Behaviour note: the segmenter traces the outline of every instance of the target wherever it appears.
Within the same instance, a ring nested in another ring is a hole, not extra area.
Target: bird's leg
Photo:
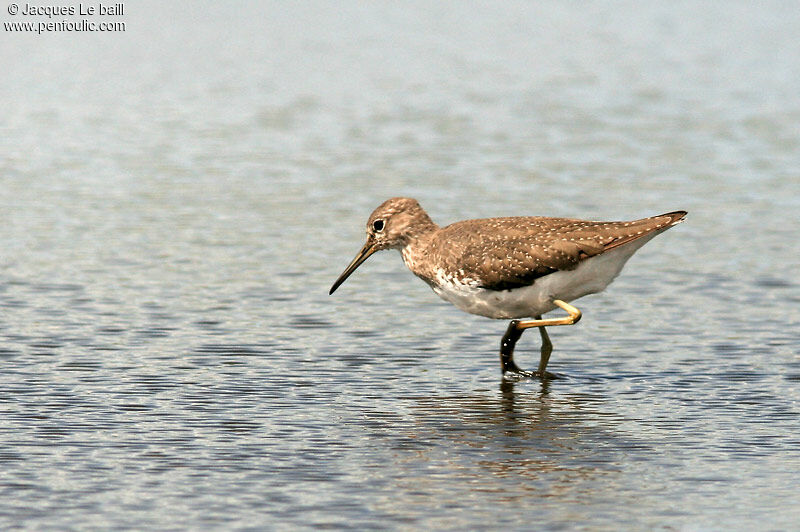
[[[501,347],[500,354],[502,374],[509,372],[518,374],[525,373],[513,362],[513,352],[516,343],[521,336],[524,330],[517,327],[519,320],[512,320],[509,325],[501,341]]]
[[[546,365],[552,352],[552,344],[544,327],[540,325],[540,332],[542,340],[541,355],[538,372],[531,372],[522,370],[517,366],[513,360],[513,352],[516,342],[521,336],[525,329],[519,327],[519,320],[513,320],[504,335],[501,344],[501,362],[503,374],[510,373],[523,377],[540,377],[555,378],[555,375],[545,372]],[[541,316],[536,316],[536,320],[541,320]]]
[[[517,320],[516,327],[521,329],[525,329],[533,327],[539,327],[561,325],[570,325],[576,323],[581,319],[582,315],[581,311],[568,303],[557,299],[552,301],[553,303],[564,310],[568,313],[568,317],[543,319],[539,316],[531,320]]]
[[[542,342],[540,360],[537,373],[542,376],[546,375],[545,370],[551,354],[552,352],[552,344],[544,326],[539,328]]]
[[[553,300],[553,303],[567,312],[568,317],[543,319],[539,315],[531,320],[512,320],[501,342],[501,365],[503,374],[510,372],[524,376],[535,376],[552,378],[555,376],[545,371],[548,362],[552,351],[552,344],[544,326],[567,325],[577,323],[582,317],[581,311],[568,303],[561,300]],[[533,327],[539,327],[542,341],[540,360],[538,371],[534,373],[522,371],[513,361],[513,354],[514,346],[524,330]]]

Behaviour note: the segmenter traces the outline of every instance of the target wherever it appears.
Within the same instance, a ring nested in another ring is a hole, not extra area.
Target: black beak
[[[334,283],[329,291],[329,295],[333,293],[367,258],[377,251],[372,242],[368,240],[352,261]]]

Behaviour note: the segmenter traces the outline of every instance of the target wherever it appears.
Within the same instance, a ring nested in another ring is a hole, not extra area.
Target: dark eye
[[[385,223],[382,219],[379,219],[374,221],[372,225],[373,229],[375,232],[379,232],[383,231]]]

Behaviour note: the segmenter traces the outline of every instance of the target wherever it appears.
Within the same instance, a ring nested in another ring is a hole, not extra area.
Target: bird
[[[519,216],[464,220],[443,227],[437,226],[415,198],[395,197],[385,201],[372,212],[366,223],[366,242],[330,288],[329,295],[333,294],[356,269],[377,251],[398,249],[407,268],[430,286],[437,295],[465,312],[490,318],[511,320],[500,344],[501,375],[508,379],[531,378],[549,379],[559,377],[546,370],[552,351],[552,343],[545,327],[576,324],[583,315],[571,302],[585,296],[603,291],[618,275],[629,258],[653,237],[682,222],[688,212],[681,210],[630,221],[591,221],[569,218],[534,216]],[[538,327],[541,338],[540,359],[536,372],[519,369],[513,358],[515,346],[524,330]],[[542,319],[543,314],[561,308],[567,316]]]

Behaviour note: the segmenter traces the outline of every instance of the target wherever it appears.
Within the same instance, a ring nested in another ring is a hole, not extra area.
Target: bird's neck
[[[427,282],[431,282],[431,274],[425,266],[429,262],[425,260],[430,251],[430,245],[438,228],[433,222],[428,219],[429,224],[421,227],[417,226],[414,233],[400,250],[405,264],[413,273]]]
[[[406,231],[407,240],[406,245],[418,245],[440,228],[434,223],[428,215],[423,211],[417,215],[413,224],[410,224]]]

